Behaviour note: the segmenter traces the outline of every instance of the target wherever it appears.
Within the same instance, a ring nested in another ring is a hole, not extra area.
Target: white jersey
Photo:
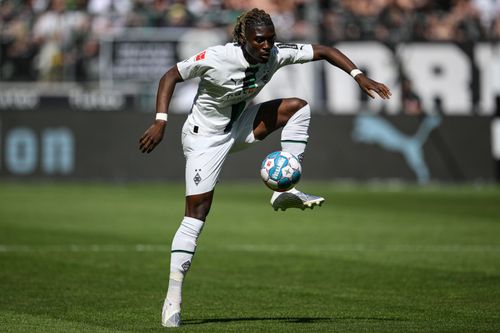
[[[197,77],[201,78],[197,93],[193,103],[192,109],[187,121],[190,125],[198,126],[206,133],[221,133],[226,132],[230,129],[232,124],[246,108],[248,102],[257,95],[278,69],[286,65],[309,62],[313,60],[313,52],[312,45],[306,44],[277,43],[273,48],[267,63],[252,65],[247,62],[239,45],[231,43],[225,45],[211,47],[196,55],[176,64],[183,81]]]

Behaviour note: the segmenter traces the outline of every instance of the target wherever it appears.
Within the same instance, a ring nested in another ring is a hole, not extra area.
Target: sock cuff
[[[309,120],[311,116],[311,112],[309,104],[307,104],[295,112],[295,114],[290,117],[289,122],[294,120],[298,118],[304,118],[308,120]]]
[[[190,217],[184,216],[183,220],[181,223],[181,225],[185,226],[194,231],[197,233],[200,233],[204,225],[204,222],[198,219],[197,219]]]
[[[303,145],[307,144],[308,138],[308,132],[311,115],[309,104],[308,104],[303,107],[295,112],[295,113],[287,122],[283,129],[281,136],[281,142],[287,144],[298,144]]]

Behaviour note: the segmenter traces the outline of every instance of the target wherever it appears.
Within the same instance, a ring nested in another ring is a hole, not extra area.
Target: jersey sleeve
[[[197,77],[203,76],[206,72],[208,70],[212,67],[209,59],[212,52],[209,48],[181,62],[178,62],[177,65],[178,70],[183,80],[188,80]]]
[[[297,64],[304,63],[312,61],[313,57],[313,49],[311,44],[306,44],[284,43],[275,43],[276,47],[278,50],[278,60],[280,67],[293,64]]]

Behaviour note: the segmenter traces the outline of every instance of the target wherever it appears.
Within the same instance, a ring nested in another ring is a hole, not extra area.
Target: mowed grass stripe
[[[9,323],[11,325],[6,325],[2,327],[2,332],[8,333],[9,332],[39,332],[64,333],[97,332],[95,331],[114,333],[123,331],[104,327],[82,323],[77,323],[49,317],[15,313],[7,311],[8,312],[0,312],[0,317],[5,323]]]
[[[311,246],[306,249],[292,245],[288,246],[242,244],[228,244],[214,248],[204,249],[200,251],[237,251],[242,252],[287,253],[294,254],[299,253],[316,254],[342,252],[410,252],[416,253],[423,252],[467,252],[478,253],[485,252],[500,253],[500,245],[478,245],[448,244],[438,245],[400,244],[378,245],[378,246],[362,244],[340,244],[324,246]],[[5,252],[182,252],[193,253],[188,251],[178,250],[172,251],[169,245],[151,244],[121,245],[115,244],[101,244],[79,245],[75,244],[43,245],[4,245],[0,244],[0,253]]]

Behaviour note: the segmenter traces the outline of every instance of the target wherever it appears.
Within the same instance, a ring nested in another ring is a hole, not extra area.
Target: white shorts
[[[186,184],[186,196],[205,193],[213,190],[216,184],[223,165],[228,154],[236,151],[243,150],[253,143],[259,141],[255,139],[253,132],[253,124],[259,108],[260,104],[247,108],[234,123],[231,129],[228,133],[216,134],[204,134],[202,128],[198,128],[198,133],[195,133],[194,126],[185,121],[182,131],[182,144],[185,158],[186,158],[185,176]]]

